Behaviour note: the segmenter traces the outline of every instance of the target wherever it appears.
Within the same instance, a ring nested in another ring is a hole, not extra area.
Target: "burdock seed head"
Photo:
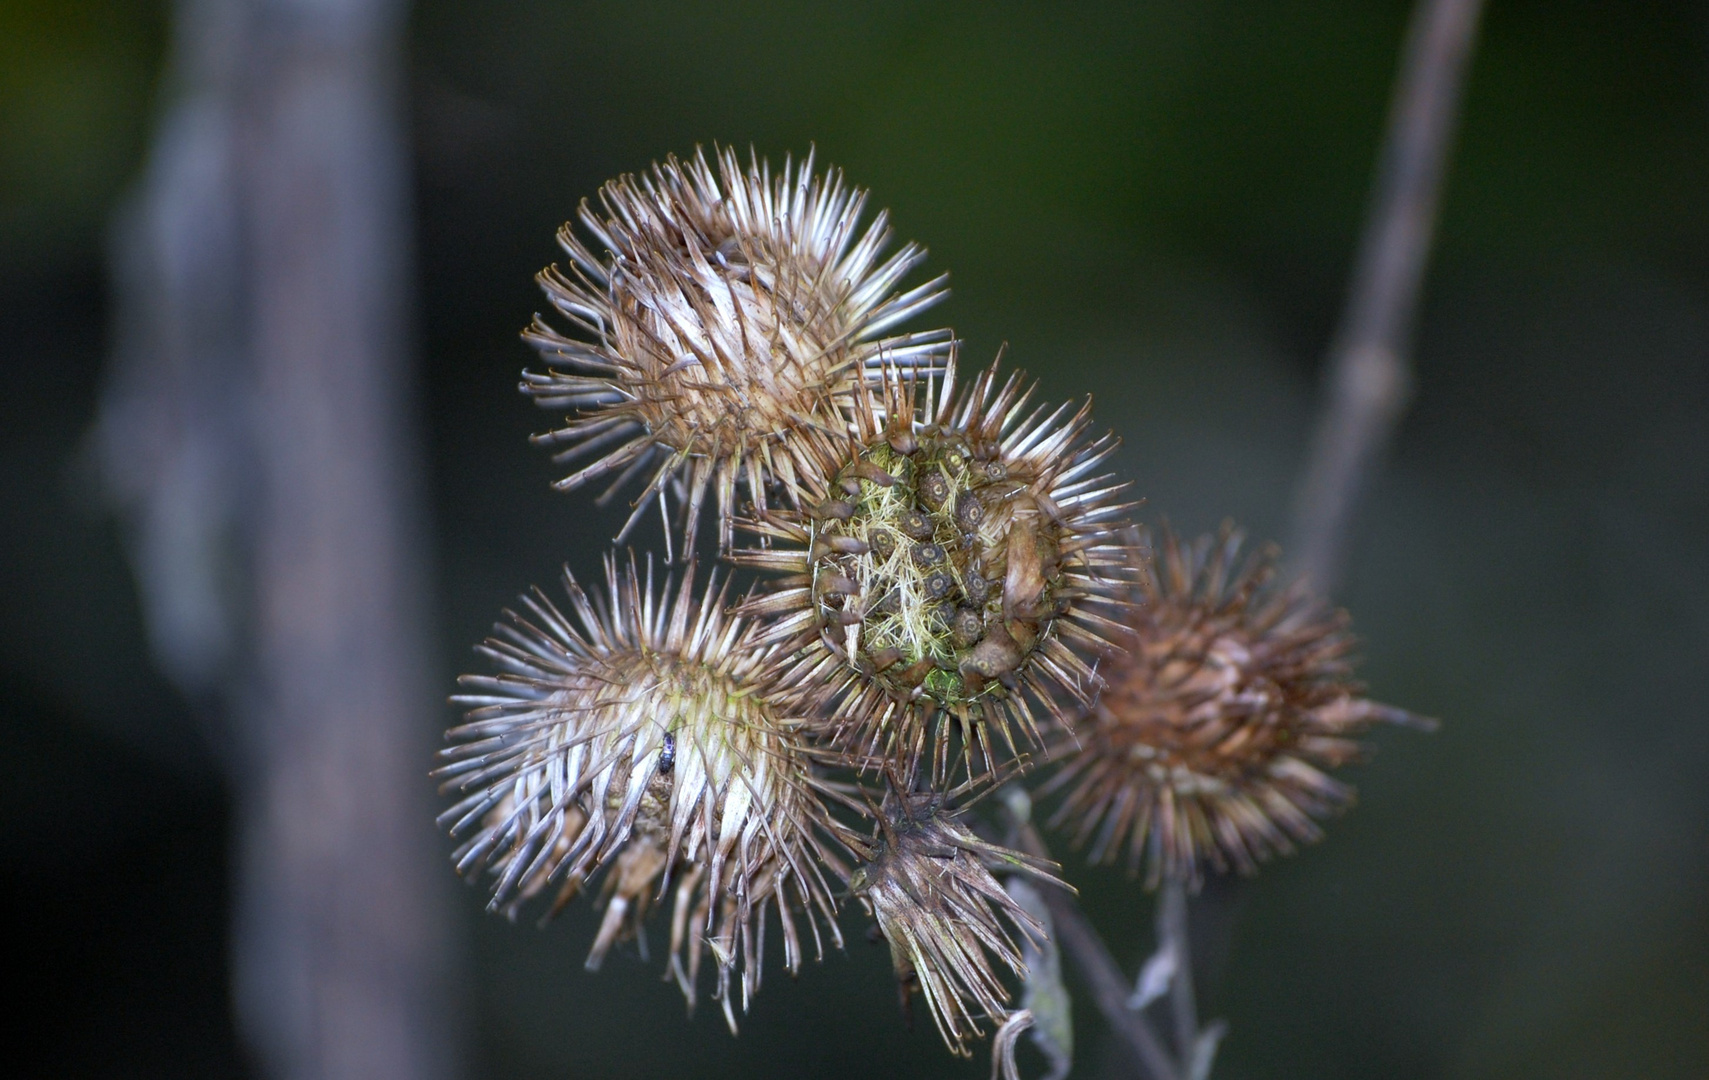
[[[815,176],[812,156],[775,176],[756,158],[743,170],[733,149],[716,154],[717,171],[699,151],[689,163],[672,157],[640,177],[626,176],[603,186],[597,211],[584,202],[578,216],[599,254],[566,224],[558,237],[571,262],[567,272],[552,266],[538,276],[545,294],[571,329],[564,334],[538,316],[523,336],[540,351],[550,370],[525,374],[522,389],[544,406],[573,411],[565,425],[537,440],[566,447],[557,460],[589,458],[555,486],[568,491],[596,479],[614,477],[608,496],[632,476],[647,477],[624,536],[654,497],[664,512],[668,494],[685,498],[685,547],[691,550],[701,507],[710,489],[718,507],[726,547],[738,479],[762,510],[775,490],[791,501],[798,493],[801,433],[821,427],[839,428],[850,394],[882,366],[937,366],[950,345],[949,330],[886,337],[893,327],[945,297],[943,277],[901,293],[896,285],[926,254],[912,243],[880,259],[891,232],[882,211],[862,231],[857,227],[868,193],[846,185],[838,170]]]
[[[820,868],[822,806],[814,789],[797,722],[776,707],[767,679],[776,657],[756,643],[746,621],[725,615],[725,595],[714,583],[697,596],[691,571],[655,593],[650,563],[645,576],[607,557],[605,593],[590,598],[566,572],[569,617],[536,589],[480,649],[501,673],[463,677],[466,722],[450,730],[436,775],[460,799],[439,821],[464,841],[453,855],[459,872],[495,874],[491,907],[513,914],[522,902],[552,885],[559,891],[553,914],[603,870],[604,917],[587,962],[596,969],[613,942],[636,935],[648,905],[667,890],[674,893],[670,965],[692,1007],[702,952],[711,951],[718,971],[718,997],[734,1030],[729,977],[742,969],[743,1008],[760,983],[760,948],[767,909],[775,906],[782,922],[786,967],[796,970],[802,953],[795,917],[804,913],[818,950],[821,920],[839,945],[832,901]]]
[[[957,390],[952,362],[943,380],[896,377],[858,396],[849,432],[812,441],[812,499],[800,510],[773,514],[747,525],[771,546],[736,553],[736,561],[783,575],[773,592],[749,602],[744,610],[775,621],[766,637],[791,650],[785,681],[797,691],[829,700],[836,742],[903,761],[922,753],[933,719],[948,716],[956,723],[936,723],[935,768],[942,777],[952,725],[978,746],[988,771],[999,761],[993,731],[1011,757],[1017,752],[1010,724],[1036,742],[1039,711],[1058,716],[1057,690],[1086,701],[1096,682],[1092,665],[1121,627],[1100,612],[1125,603],[1130,557],[1112,522],[1129,508],[1117,501],[1124,487],[1100,471],[1117,444],[1111,436],[1088,441],[1089,403],[1076,409],[1029,406],[1033,391],[1017,373],[1001,380],[994,365]]]
[[[1226,525],[1221,534],[1186,546],[1165,529],[1155,563],[1145,567],[1132,612],[1133,645],[1105,669],[1106,689],[1060,750],[1065,764],[1044,790],[1069,789],[1052,825],[1071,824],[1077,846],[1089,842],[1092,860],[1112,863],[1124,847],[1132,870],[1146,863],[1148,887],[1166,877],[1199,885],[1205,862],[1219,872],[1254,873],[1259,862],[1321,837],[1316,820],[1350,804],[1354,790],[1326,773],[1360,756],[1361,747],[1350,738],[1379,720],[1430,727],[1434,723],[1368,700],[1351,676],[1353,640],[1344,616],[1299,588],[1272,588],[1276,554],[1272,547],[1240,560],[1241,536]]]
[[[980,839],[961,822],[946,795],[933,792],[902,794],[894,784],[877,811],[878,829],[849,878],[850,890],[872,914],[889,946],[905,1010],[914,991],[924,997],[940,1034],[952,1052],[966,1057],[968,1040],[979,1037],[981,1020],[1001,1024],[1008,1016],[1005,974],[1024,979],[1026,971],[1016,933],[1043,941],[1044,929],[1005,890],[991,872],[1023,873],[1064,888],[1052,875],[1057,866]]]

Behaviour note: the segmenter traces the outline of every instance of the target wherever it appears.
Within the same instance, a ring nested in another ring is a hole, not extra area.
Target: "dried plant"
[[[759,986],[761,925],[771,907],[782,917],[786,968],[797,969],[802,951],[795,916],[804,912],[818,951],[820,921],[837,937],[816,831],[825,813],[815,792],[798,722],[776,707],[771,689],[773,650],[755,644],[750,623],[725,614],[726,593],[713,582],[697,596],[692,571],[655,593],[650,563],[644,581],[632,560],[625,569],[607,557],[605,593],[590,598],[566,572],[571,618],[536,589],[481,648],[502,673],[463,677],[468,691],[453,700],[471,709],[435,773],[461,799],[439,819],[453,834],[469,836],[454,855],[459,872],[495,874],[491,907],[510,912],[552,883],[558,887],[553,913],[574,897],[589,878],[605,870],[604,917],[587,962],[595,970],[615,940],[635,936],[653,895],[675,888],[670,964],[692,1006],[703,948],[714,954],[725,1015],[735,1024],[727,984],[732,969],[741,968],[744,1000]]]
[[[1145,865],[1150,887],[1167,877],[1199,883],[1204,866],[1253,874],[1259,862],[1322,836],[1316,820],[1351,803],[1354,789],[1327,774],[1362,754],[1353,737],[1377,722],[1425,724],[1404,711],[1367,700],[1353,677],[1347,618],[1298,587],[1273,588],[1276,552],[1268,547],[1241,559],[1242,535],[1227,527],[1186,546],[1165,528],[1156,562],[1145,561],[1131,616],[1132,644],[1104,670],[1108,686],[1063,747],[1064,764],[1045,789],[1069,791],[1052,825],[1071,824],[1076,846],[1089,843],[1093,861],[1114,862],[1124,847],[1130,867]]]
[[[1069,1005],[1060,983],[1031,982],[1024,958],[1046,931],[1015,896],[1032,897],[1092,976],[1100,1006],[1155,1076],[1207,1068],[1217,1034],[1182,1011],[1171,1065],[1055,870],[1027,814],[1009,822],[1008,849],[981,837],[968,806],[1031,768],[1030,746],[1047,746],[1061,763],[1048,789],[1068,792],[1057,817],[1097,861],[1127,858],[1180,902],[1168,959],[1185,964],[1183,882],[1198,883],[1204,869],[1245,871],[1320,834],[1316,819],[1349,803],[1352,791],[1328,773],[1361,752],[1353,737],[1376,721],[1421,722],[1365,698],[1352,676],[1346,619],[1296,587],[1276,588],[1272,550],[1241,560],[1235,532],[1184,546],[1166,531],[1154,565],[1146,536],[1126,524],[1125,484],[1106,472],[1116,440],[1091,436],[1090,407],[1034,405],[1036,387],[994,365],[959,381],[950,331],[884,336],[942,297],[942,280],[895,292],[924,251],[910,244],[879,262],[889,231],[882,213],[856,237],[866,194],[805,161],[776,175],[727,151],[610,182],[580,222],[606,253],[597,256],[567,225],[559,237],[573,264],[539,278],[570,335],[538,319],[526,335],[552,367],[524,378],[526,392],[573,415],[545,440],[589,460],[557,486],[648,477],[624,533],[656,499],[673,543],[689,554],[710,492],[725,558],[763,578],[738,604],[716,580],[697,592],[693,568],[655,588],[652,571],[607,555],[605,588],[589,597],[566,572],[568,615],[536,589],[481,648],[499,673],[464,677],[466,714],[435,772],[456,802],[440,821],[458,838],[457,870],[492,877],[492,908],[510,914],[549,892],[548,919],[597,879],[603,914],[587,962],[594,969],[618,942],[643,938],[649,908],[671,895],[669,970],[693,1007],[701,964],[710,955],[725,1016],[735,1030],[734,977],[740,973],[743,1009],[760,983],[764,927],[776,910],[791,972],[804,954],[801,926],[841,946],[832,879],[841,879],[888,943],[905,1004],[918,992],[953,1053],[994,1026],[994,1073],[1015,1077],[1018,1035],[1034,1026],[1058,1076],[1070,1068]],[[732,549],[733,523],[754,537],[753,547]],[[1031,804],[1011,785],[1005,805]],[[674,533],[667,500],[682,502]]]
[[[1017,935],[1042,938],[1045,929],[998,883],[991,870],[1026,874],[1060,887],[1052,864],[980,839],[959,818],[947,795],[929,791],[908,794],[894,782],[875,815],[878,828],[849,879],[850,890],[872,914],[889,948],[905,1011],[915,991],[924,998],[940,1034],[953,1053],[965,1056],[982,1019],[1000,1025],[1006,1020],[1009,995],[999,971],[1024,979],[1027,973]]]
[[[584,202],[578,215],[585,230],[607,253],[598,256],[567,224],[558,234],[571,268],[550,267],[538,276],[545,295],[571,329],[566,335],[538,316],[524,337],[540,351],[550,370],[525,374],[522,388],[543,406],[575,412],[565,424],[538,441],[568,447],[556,459],[592,458],[555,485],[564,491],[614,475],[609,494],[635,475],[649,476],[623,535],[655,498],[664,517],[668,495],[685,497],[683,548],[691,552],[703,501],[712,491],[727,545],[738,480],[762,511],[774,489],[793,502],[808,463],[799,448],[803,433],[838,429],[853,392],[883,366],[934,366],[942,361],[952,338],[947,330],[886,337],[887,331],[946,296],[942,277],[902,293],[897,285],[926,255],[912,243],[879,261],[891,231],[881,211],[862,233],[856,228],[868,194],[846,185],[839,171],[815,176],[812,156],[774,176],[756,157],[745,170],[727,147],[712,166],[701,153],[686,164],[672,157],[643,177],[624,176],[601,189],[601,214]]]
[[[1089,403],[1076,410],[1031,405],[1034,390],[1017,373],[1000,380],[995,364],[957,388],[953,363],[942,381],[895,377],[859,395],[849,431],[813,441],[811,503],[746,524],[770,546],[736,552],[735,562],[781,575],[772,593],[748,602],[743,611],[774,622],[765,637],[790,651],[785,684],[829,700],[832,730],[839,743],[902,759],[926,752],[931,721],[946,716],[979,751],[986,769],[1017,752],[1013,725],[1026,740],[1039,740],[1039,712],[1053,720],[1061,716],[1060,694],[1084,703],[1096,683],[1092,666],[1121,627],[1105,614],[1125,602],[1124,576],[1132,560],[1114,524],[1130,507],[1117,501],[1125,486],[1100,471],[1117,445],[1111,435],[1088,441]],[[952,724],[938,723],[931,750],[942,778]]]

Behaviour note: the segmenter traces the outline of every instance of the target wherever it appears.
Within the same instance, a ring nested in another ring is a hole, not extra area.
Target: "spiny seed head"
[[[784,574],[771,593],[749,602],[745,611],[776,620],[766,636],[791,650],[785,682],[801,692],[830,699],[835,741],[902,760],[921,752],[934,718],[948,717],[977,743],[988,771],[998,762],[992,730],[1014,756],[1013,722],[1034,742],[1039,738],[1035,708],[1058,716],[1057,688],[1084,702],[1096,683],[1092,665],[1121,627],[1099,611],[1124,603],[1130,557],[1112,522],[1129,508],[1116,500],[1124,488],[1099,471],[1117,445],[1111,436],[1088,442],[1089,408],[1028,408],[1034,390],[1017,374],[1000,381],[995,364],[957,391],[952,363],[942,382],[896,377],[861,395],[848,434],[814,439],[811,476],[818,478],[817,501],[743,525],[769,542],[769,547],[735,553],[736,562]],[[941,778],[952,724],[939,721],[933,754]]]
[[[464,840],[453,856],[460,874],[495,874],[491,908],[510,913],[552,884],[559,890],[552,915],[604,870],[604,917],[587,962],[596,969],[613,942],[636,935],[651,900],[674,888],[670,965],[692,1008],[702,952],[709,949],[718,965],[718,997],[734,1030],[729,975],[742,970],[743,1008],[759,984],[762,929],[768,907],[777,907],[783,927],[786,967],[796,971],[802,953],[794,916],[804,912],[818,950],[821,919],[839,945],[829,891],[820,871],[819,826],[824,819],[796,722],[777,707],[766,677],[776,658],[756,642],[746,621],[725,615],[726,594],[713,583],[696,596],[692,570],[655,593],[650,563],[643,581],[632,559],[624,570],[608,556],[605,593],[590,598],[566,571],[569,617],[536,589],[480,649],[501,673],[463,678],[466,721],[450,730],[436,775],[460,799],[439,821]]]
[[[550,370],[525,374],[522,388],[543,406],[574,411],[566,424],[538,440],[568,446],[558,460],[592,457],[555,486],[567,491],[599,478],[615,477],[607,496],[636,474],[649,479],[624,532],[626,536],[651,498],[674,493],[685,499],[685,547],[691,549],[702,502],[713,490],[726,545],[738,478],[762,510],[773,487],[789,501],[797,495],[801,456],[795,444],[803,430],[837,427],[851,392],[884,366],[940,365],[952,335],[944,330],[888,337],[887,331],[946,296],[943,277],[902,293],[895,287],[926,255],[913,243],[880,260],[891,232],[882,211],[861,232],[857,227],[868,193],[846,185],[838,170],[815,176],[812,156],[775,176],[756,158],[743,170],[733,149],[717,153],[717,171],[700,152],[687,164],[672,157],[642,177],[624,176],[600,190],[600,212],[582,203],[580,223],[604,253],[599,255],[566,224],[558,236],[572,266],[543,270],[538,281],[571,332],[560,332],[538,316],[524,337],[540,351]]]
[[[877,813],[879,827],[849,878],[849,889],[873,915],[890,949],[905,1009],[914,990],[923,994],[938,1030],[952,1052],[966,1057],[968,1040],[979,1037],[981,1019],[1000,1024],[1008,1017],[1009,990],[1003,985],[1003,972],[1024,979],[1026,969],[1014,931],[1042,942],[1044,930],[1005,890],[991,872],[1025,873],[1064,888],[1052,875],[1057,866],[979,839],[958,818],[946,795],[930,792],[902,795],[892,788]]]
[[[1354,790],[1326,774],[1362,753],[1351,737],[1379,720],[1428,727],[1434,723],[1368,700],[1351,675],[1352,638],[1344,615],[1297,588],[1272,588],[1276,551],[1267,547],[1241,561],[1241,536],[1226,525],[1221,534],[1186,546],[1165,529],[1155,565],[1145,565],[1131,617],[1132,647],[1104,669],[1107,687],[1061,749],[1065,764],[1044,790],[1069,789],[1052,825],[1072,824],[1076,846],[1089,842],[1092,860],[1112,863],[1125,845],[1132,870],[1146,863],[1148,887],[1167,877],[1199,885],[1204,862],[1220,872],[1254,873],[1259,862],[1321,837],[1317,819],[1350,804]]]

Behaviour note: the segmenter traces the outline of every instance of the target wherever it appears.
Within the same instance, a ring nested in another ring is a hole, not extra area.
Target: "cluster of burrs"
[[[1244,871],[1319,834],[1318,820],[1348,803],[1352,791],[1326,773],[1358,755],[1357,732],[1408,714],[1369,702],[1351,676],[1345,618],[1298,589],[1273,588],[1273,552],[1242,559],[1235,533],[1184,545],[1165,531],[1156,558],[1108,466],[1116,440],[1092,434],[1089,407],[1036,404],[1032,384],[993,365],[964,380],[950,330],[898,333],[899,324],[944,298],[943,279],[902,287],[926,253],[911,243],[886,256],[887,216],[859,225],[867,194],[807,160],[777,172],[728,150],[613,181],[558,236],[570,262],[538,276],[556,314],[525,331],[548,369],[524,374],[523,391],[569,417],[541,439],[578,464],[558,488],[607,481],[604,498],[640,487],[622,541],[650,505],[660,509],[670,570],[611,553],[591,594],[565,572],[566,605],[534,590],[481,647],[496,673],[464,677],[465,722],[450,730],[436,775],[456,801],[440,820],[458,840],[456,869],[493,880],[491,907],[511,915],[538,896],[550,917],[588,888],[604,912],[586,964],[596,969],[614,944],[643,937],[649,910],[670,900],[668,971],[693,1007],[705,967],[730,1027],[759,986],[766,927],[776,915],[787,969],[841,941],[838,900],[855,897],[890,947],[905,1003],[917,992],[953,1052],[997,1024],[1011,1059],[1018,1015],[1009,1002],[1046,930],[1004,886],[1018,874],[1061,889],[1056,865],[1005,848],[969,809],[987,792],[1056,765],[1041,793],[1065,789],[1056,819],[1100,861],[1126,850],[1136,873],[1197,883],[1204,867]],[[740,595],[715,571],[696,583],[697,528],[708,514],[717,520],[716,557],[755,579]]]

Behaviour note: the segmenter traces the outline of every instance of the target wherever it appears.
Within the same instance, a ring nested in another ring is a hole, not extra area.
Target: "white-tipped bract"
[[[564,490],[611,478],[610,495],[632,477],[646,477],[624,535],[654,499],[669,525],[668,498],[683,498],[685,550],[691,550],[702,507],[710,492],[717,507],[725,546],[739,482],[761,510],[774,494],[793,502],[806,464],[797,445],[802,434],[821,428],[839,430],[851,393],[884,368],[940,365],[952,339],[949,330],[893,335],[894,327],[945,297],[943,277],[902,292],[899,283],[926,255],[913,243],[881,257],[891,232],[884,212],[859,229],[867,193],[847,185],[838,171],[814,175],[812,155],[775,175],[756,158],[744,169],[728,147],[716,155],[717,169],[700,153],[687,163],[671,158],[639,177],[624,176],[601,189],[599,212],[584,202],[578,217],[600,254],[567,225],[558,234],[571,266],[544,270],[538,280],[555,310],[571,327],[566,334],[538,316],[524,337],[539,350],[549,370],[525,375],[522,389],[544,406],[572,411],[568,421],[539,441],[566,446],[558,460],[588,459],[555,485]]]
[[[604,919],[588,960],[595,968],[614,941],[634,935],[653,896],[674,889],[670,964],[691,1004],[703,950],[714,955],[725,1014],[735,1026],[727,980],[740,968],[744,1002],[759,985],[762,925],[772,907],[782,919],[786,968],[796,970],[802,951],[796,919],[804,914],[817,950],[821,926],[837,935],[817,832],[823,819],[797,722],[776,707],[766,679],[775,662],[771,649],[755,644],[750,623],[725,613],[726,595],[713,584],[697,596],[692,571],[656,592],[651,573],[607,559],[605,591],[590,598],[566,572],[569,616],[536,589],[481,648],[500,674],[463,677],[466,722],[450,731],[437,777],[461,799],[439,819],[456,835],[467,837],[454,855],[460,873],[493,872],[493,907],[513,912],[521,902],[555,884],[560,908],[593,876],[606,870]]]

